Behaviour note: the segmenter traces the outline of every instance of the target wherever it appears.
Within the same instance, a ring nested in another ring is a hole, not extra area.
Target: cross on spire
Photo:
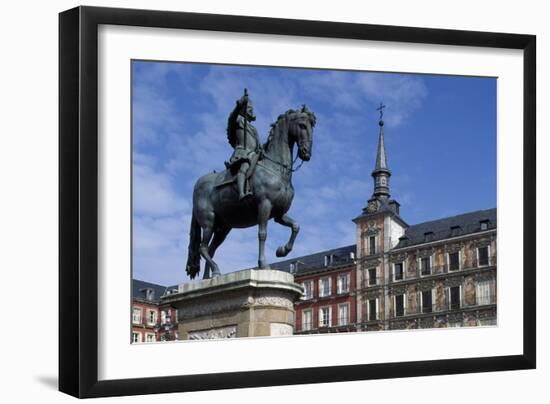
[[[380,112],[380,120],[382,120],[383,116],[383,111],[385,107],[386,109],[386,105],[385,105],[381,102],[380,101],[380,105],[376,110]]]

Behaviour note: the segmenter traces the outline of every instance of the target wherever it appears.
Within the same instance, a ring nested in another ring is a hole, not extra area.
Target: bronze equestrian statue
[[[246,228],[258,225],[259,250],[258,269],[268,269],[264,251],[267,234],[267,222],[271,219],[284,226],[291,228],[291,234],[287,243],[277,248],[276,255],[283,258],[291,251],[299,229],[298,223],[287,215],[294,196],[294,189],[291,181],[295,162],[298,157],[303,161],[309,161],[312,153],[312,135],[316,120],[314,113],[308,110],[306,106],[296,110],[289,110],[279,116],[272,125],[266,144],[261,146],[256,130],[250,123],[255,118],[252,104],[245,89],[245,93],[238,102],[228,121],[228,140],[235,149],[225,171],[206,174],[197,180],[193,193],[193,208],[186,271],[192,280],[200,271],[200,261],[201,255],[206,261],[203,279],[221,275],[218,266],[213,259],[215,252],[233,228]],[[298,149],[296,158],[293,159],[295,144]]]

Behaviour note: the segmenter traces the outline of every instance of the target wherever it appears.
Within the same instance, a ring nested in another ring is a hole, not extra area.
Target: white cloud
[[[168,215],[172,215],[179,212],[190,211],[190,206],[189,201],[179,196],[172,186],[170,177],[165,173],[154,171],[154,169],[147,165],[138,163],[134,163],[133,168],[133,208],[134,214],[141,214],[157,216]]]

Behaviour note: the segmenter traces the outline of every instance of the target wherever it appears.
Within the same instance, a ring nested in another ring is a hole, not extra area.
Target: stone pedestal
[[[300,298],[303,292],[301,285],[295,283],[293,275],[284,271],[250,269],[221,275],[212,279],[179,285],[178,292],[162,299],[178,309],[178,323],[179,339],[203,339],[291,335],[295,327],[294,302]]]

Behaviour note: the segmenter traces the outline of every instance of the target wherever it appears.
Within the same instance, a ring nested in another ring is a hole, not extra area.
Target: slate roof
[[[497,208],[481,210],[422,223],[410,226],[405,232],[405,237],[400,238],[399,242],[394,249],[406,247],[424,243],[428,241],[437,241],[456,236],[460,236],[475,233],[481,231],[481,221],[487,221],[487,230],[496,229],[497,223]],[[427,236],[426,233],[432,233]],[[452,230],[453,226],[456,229]]]
[[[148,300],[146,292],[147,289],[152,289],[153,293],[149,300],[153,303],[157,303],[160,302],[160,298],[168,291],[179,288],[177,285],[167,286],[169,287],[156,284],[135,279],[132,279],[132,298],[137,299],[144,300]]]
[[[270,268],[290,272],[290,263],[298,263],[297,268],[294,274],[301,275],[325,269],[331,269],[342,264],[351,263],[352,261],[350,253],[356,253],[356,244],[350,245],[328,250],[326,250],[312,254],[277,262],[270,264]],[[333,259],[331,264],[325,267],[325,256],[332,255]]]

